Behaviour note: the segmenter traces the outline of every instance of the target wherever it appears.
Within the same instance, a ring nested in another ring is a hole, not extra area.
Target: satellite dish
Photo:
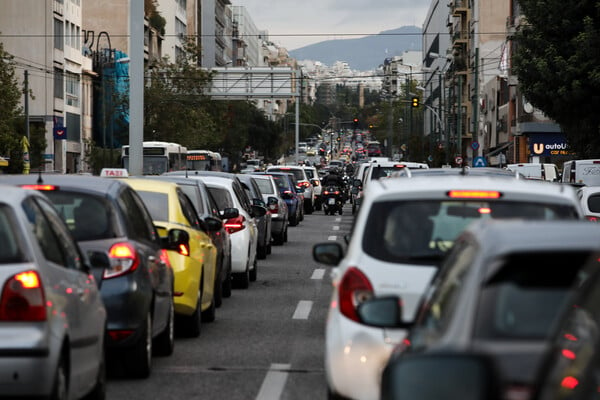
[[[534,110],[534,109],[533,105],[526,100],[524,96],[523,99],[523,109],[526,113],[531,114]]]

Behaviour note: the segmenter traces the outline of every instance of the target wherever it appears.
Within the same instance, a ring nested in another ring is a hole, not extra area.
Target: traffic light
[[[359,119],[355,117],[354,119],[353,117],[353,126],[355,129],[358,128]]]
[[[412,97],[411,103],[412,107],[419,107],[419,98],[417,97]]]

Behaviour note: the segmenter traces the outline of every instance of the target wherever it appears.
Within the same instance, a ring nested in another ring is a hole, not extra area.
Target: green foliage
[[[600,77],[600,4],[595,0],[579,0],[575,1],[545,0],[542,5],[538,0],[519,0],[520,6],[528,23],[514,36],[515,50],[513,61],[514,71],[518,77],[522,93],[534,105],[559,124],[567,136],[570,147],[582,158],[600,157]]]

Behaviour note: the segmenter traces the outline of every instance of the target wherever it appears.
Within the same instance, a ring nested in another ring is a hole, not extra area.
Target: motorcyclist
[[[331,186],[335,186],[339,188],[343,188],[344,184],[343,178],[342,177],[339,173],[339,171],[337,167],[333,167],[329,172],[322,180],[322,185],[325,187]]]

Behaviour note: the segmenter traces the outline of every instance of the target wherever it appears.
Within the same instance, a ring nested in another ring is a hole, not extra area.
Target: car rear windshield
[[[15,216],[8,205],[0,205],[0,264],[17,263],[26,261],[25,259],[19,245],[14,227],[16,226]]]
[[[210,193],[211,193],[217,204],[220,208],[220,210],[224,210],[226,208],[231,208],[235,207],[232,199],[231,195],[227,189],[213,187],[209,187],[208,189]]]
[[[374,203],[369,213],[362,242],[363,250],[372,257],[386,262],[405,262],[430,264],[440,259],[452,246],[457,236],[474,220],[492,218],[496,219],[517,218],[549,220],[578,218],[575,210],[570,206],[510,201],[470,201],[446,200],[383,201]]]
[[[484,339],[543,339],[549,335],[575,280],[579,274],[580,268],[592,254],[590,252],[572,251],[563,252],[553,251],[547,252],[513,254],[501,260],[494,274],[485,283],[480,292],[474,337]]]
[[[142,199],[151,216],[152,220],[157,221],[169,221],[168,212],[169,208],[169,204],[168,195],[164,193],[159,193],[155,192],[145,191],[138,190],[137,192]]]
[[[258,179],[254,180],[256,181],[262,194],[274,194],[274,190],[272,185],[270,181],[266,179]]]
[[[99,196],[92,195],[84,193],[60,190],[62,191],[45,191],[44,193],[49,197],[53,204],[67,224],[73,235],[77,241],[97,240],[115,237],[114,222],[110,206]]]
[[[398,172],[399,171],[404,170],[405,167],[401,165],[397,165],[399,166],[374,166],[372,171],[371,178],[373,180],[377,180],[375,179],[390,177],[394,172]]]
[[[269,169],[269,171],[276,172],[282,172],[289,173],[293,174],[297,181],[302,181],[306,180],[305,175],[302,169],[295,169],[275,168],[271,168],[273,169]]]
[[[274,180],[276,184],[279,189],[289,190],[289,182],[286,177],[279,175],[272,175]]]
[[[588,207],[590,211],[596,213],[600,213],[600,195],[596,194],[592,195],[588,198]]]

